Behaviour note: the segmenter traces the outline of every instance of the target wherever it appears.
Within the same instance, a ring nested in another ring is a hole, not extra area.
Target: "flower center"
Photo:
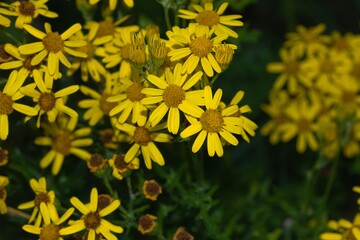
[[[342,98],[343,102],[348,103],[355,103],[356,96],[357,95],[353,93],[355,92],[346,91],[343,91],[342,96]]]
[[[321,64],[321,71],[324,73],[332,73],[334,70],[334,65],[331,61],[327,60],[324,60]]]
[[[110,205],[112,199],[111,196],[103,194],[102,194],[98,196],[98,205],[97,207],[98,211],[99,211],[105,208]]]
[[[309,120],[305,119],[300,119],[298,123],[299,132],[304,132],[309,130],[310,128],[311,122]]]
[[[296,61],[289,61],[284,64],[285,65],[285,69],[284,72],[290,75],[294,75],[298,73],[300,69],[299,63]]]
[[[133,102],[140,101],[145,97],[145,95],[141,93],[142,88],[143,90],[143,85],[140,83],[134,83],[128,87],[126,91],[127,97],[129,100]]]
[[[5,200],[6,198],[7,194],[6,190],[2,187],[0,187],[0,199]]]
[[[117,169],[121,172],[125,172],[127,169],[127,164],[124,160],[124,156],[126,155],[122,154],[117,154],[114,160],[114,164]]]
[[[143,146],[147,146],[149,142],[153,141],[152,140],[150,133],[150,132],[147,128],[138,126],[135,130],[134,133],[134,139],[135,143],[139,144]]]
[[[60,235],[59,233],[60,227],[54,224],[55,223],[49,223],[51,224],[44,225],[41,230],[39,237],[40,240],[56,240],[60,239]]]
[[[157,182],[153,181],[150,181],[145,184],[145,193],[149,195],[150,196],[155,196],[159,195],[161,191],[161,187],[160,186]]]
[[[86,58],[78,58],[81,59],[81,61],[86,61],[93,58],[95,51],[96,47],[93,44],[89,43],[87,45],[77,48],[77,51],[82,52],[88,55],[87,56]]]
[[[116,104],[118,103],[108,102],[106,100],[107,98],[113,96],[113,95],[107,93],[103,93],[99,101],[100,102],[100,106],[99,106],[102,111],[105,115],[108,115],[111,110],[118,105]]]
[[[12,106],[13,105],[13,101],[11,97],[4,93],[0,92],[0,115],[4,114],[7,115],[11,114],[13,111],[14,110]]]
[[[42,202],[46,203],[50,202],[49,195],[48,197],[47,193],[40,192],[42,193],[37,194],[34,200],[34,202],[35,206],[39,207]]]
[[[35,7],[30,1],[26,0],[27,1],[22,1],[20,2],[19,11],[22,15],[29,16],[33,16],[35,12]]]
[[[96,229],[100,226],[101,220],[101,218],[98,212],[91,212],[85,215],[83,220],[84,220],[85,225],[87,229]]]
[[[71,147],[71,135],[67,133],[62,133],[58,135],[53,139],[53,143],[52,146],[55,151],[64,155],[64,156],[69,155]]]
[[[63,40],[62,40],[60,35],[56,32],[49,32],[42,40],[43,43],[45,48],[48,52],[52,52],[56,53],[63,50],[64,44]]]
[[[23,67],[29,71],[30,72],[31,72],[35,69],[39,69],[40,68],[39,64],[37,65],[31,65],[31,60],[33,59],[33,55],[29,55],[31,56],[27,56],[23,62]]]
[[[7,164],[8,160],[8,151],[4,149],[3,150],[0,146],[0,166],[3,166]]]
[[[191,41],[189,45],[189,47],[192,53],[197,56],[200,57],[204,57],[208,55],[212,50],[213,45],[211,40],[205,37],[206,36],[198,37],[194,36],[196,35],[192,35],[190,39]]]
[[[107,144],[112,142],[113,136],[113,130],[111,129],[105,129],[100,131],[100,140],[103,144]]]
[[[203,113],[200,118],[200,121],[204,130],[210,133],[219,132],[220,132],[224,123],[223,117],[220,111],[218,110],[211,109],[207,109],[206,112]]]
[[[40,108],[46,112],[47,112],[51,110],[55,107],[56,99],[53,92],[50,92],[46,93],[42,93],[40,96],[39,100],[39,104]]]
[[[177,108],[180,103],[185,99],[185,92],[182,88],[177,85],[173,84],[171,84],[164,90],[163,97],[165,103],[168,107]]]
[[[95,153],[96,154],[92,154],[90,159],[89,161],[89,165],[93,168],[100,168],[102,167],[104,163],[104,159],[102,155]]]
[[[211,27],[219,23],[220,22],[220,18],[218,14],[215,12],[211,10],[205,10],[201,12],[200,12],[196,18],[195,19],[195,20],[198,24],[207,26]]]
[[[113,35],[115,32],[116,28],[112,20],[108,19],[104,20],[105,21],[100,22],[98,29],[97,36],[99,38],[104,36]]]
[[[148,214],[146,215],[144,215],[139,218],[139,229],[143,234],[151,232],[157,224],[156,223],[154,220],[156,219],[156,217]]]
[[[351,76],[352,74],[355,78],[360,79],[360,62],[355,62],[354,61],[353,66],[350,73],[351,73]]]

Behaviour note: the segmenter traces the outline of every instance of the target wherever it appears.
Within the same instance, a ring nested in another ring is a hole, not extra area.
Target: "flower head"
[[[186,231],[184,227],[179,227],[176,231],[172,239],[173,240],[194,240],[194,238],[191,234]]]
[[[162,193],[162,188],[160,184],[156,181],[152,179],[153,180],[145,180],[143,184],[143,193],[146,199],[153,200],[151,201],[156,201],[158,196]]]
[[[157,220],[157,217],[153,215],[149,214],[148,214],[141,216],[138,220],[138,231],[140,232],[144,235],[152,232],[157,225],[156,218]]]
[[[120,180],[122,180],[126,173],[130,170],[134,170],[139,168],[139,158],[135,157],[131,162],[125,162],[125,154],[114,154],[112,158],[109,161],[109,165],[112,169],[112,176],[117,179]]]
[[[5,201],[6,201],[7,196],[7,192],[5,188],[5,186],[9,184],[9,179],[5,176],[1,176],[0,174],[0,214],[4,214],[7,213],[7,206]]]

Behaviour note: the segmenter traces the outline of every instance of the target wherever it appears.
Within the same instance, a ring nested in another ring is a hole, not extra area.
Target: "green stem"
[[[331,192],[336,175],[336,174],[340,159],[340,150],[339,152],[333,161],[331,170],[329,179],[328,180],[327,184],[325,188],[324,194],[322,199],[323,203],[323,205],[325,205],[328,199]]]
[[[105,177],[103,179],[105,186],[109,192],[111,196],[112,196],[116,199],[118,199],[118,195],[117,193],[112,187],[110,183],[109,178]]]
[[[167,29],[170,30],[171,30],[171,25],[169,13],[169,9],[168,7],[164,7],[164,12],[166,23]]]

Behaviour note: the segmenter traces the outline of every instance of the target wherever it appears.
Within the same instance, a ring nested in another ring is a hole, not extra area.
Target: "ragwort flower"
[[[194,4],[192,6],[196,12],[188,11],[190,10],[180,9],[178,17],[182,18],[187,19],[195,20],[197,24],[207,26],[211,28],[217,35],[224,34],[238,39],[238,34],[227,26],[243,26],[243,21],[237,20],[243,17],[240,15],[228,15],[222,16],[229,4],[228,2],[222,3],[218,10],[214,10],[213,2],[208,2],[204,4],[204,7]]]
[[[341,219],[337,221],[329,221],[328,226],[329,228],[333,230],[333,232],[325,232],[320,235],[320,239],[323,240],[346,240],[350,239],[355,240],[360,240],[360,215],[358,212],[355,217],[353,221],[354,222],[351,222],[345,219]]]
[[[78,118],[72,118],[68,119],[64,116],[61,116],[58,121],[48,126],[44,126],[50,136],[38,137],[35,140],[35,144],[42,146],[50,146],[51,150],[41,159],[40,164],[40,168],[47,168],[52,162],[52,174],[57,175],[60,171],[64,160],[68,155],[72,154],[83,160],[87,160],[91,158],[91,154],[85,150],[81,149],[81,147],[86,147],[92,145],[93,141],[91,138],[86,138],[86,136],[90,134],[92,128],[82,128],[75,130],[77,124]]]
[[[109,0],[109,7],[111,11],[114,11],[117,5],[118,0]],[[134,0],[123,0],[123,2],[127,7],[132,8],[134,5]],[[101,0],[89,0],[89,2],[92,6],[93,5],[99,2]]]
[[[198,152],[207,137],[207,149],[209,156],[213,157],[216,153],[219,157],[223,156],[223,148],[220,137],[231,144],[235,146],[239,143],[237,139],[233,134],[241,134],[243,130],[242,127],[243,121],[238,117],[233,116],[238,110],[238,106],[235,105],[227,107],[222,110],[218,109],[222,94],[222,90],[218,89],[213,97],[212,91],[210,86],[206,86],[204,89],[204,95],[206,110],[203,110],[194,117],[197,119],[188,118],[190,125],[179,134],[183,139],[199,133],[192,146],[192,152]]]
[[[126,173],[130,170],[134,170],[139,168],[139,158],[135,157],[131,162],[126,163],[125,160],[125,155],[123,154],[114,154],[112,158],[108,160],[109,164],[109,165],[112,169],[112,176],[117,179],[120,180],[122,180]]]
[[[160,184],[155,180],[151,179],[152,180],[146,180],[144,181],[142,191],[143,189],[143,193],[146,199],[148,199],[152,201],[156,201],[158,197],[162,192],[162,188]]]
[[[71,203],[82,215],[81,219],[68,222],[71,226],[60,229],[59,233],[63,235],[68,235],[87,229],[87,240],[95,240],[95,235],[100,234],[106,239],[111,239],[115,240],[119,239],[111,232],[119,233],[123,233],[123,228],[119,226],[115,225],[104,219],[104,217],[108,215],[117,209],[120,205],[120,201],[116,199],[112,201],[109,205],[102,209],[99,209],[98,204],[98,192],[96,188],[91,189],[90,204],[85,204],[80,201],[77,197],[72,197],[70,200]]]
[[[47,188],[47,183],[45,177],[41,177],[38,181],[34,179],[30,179],[29,183],[31,187],[35,194],[35,196],[34,200],[24,203],[20,204],[17,208],[22,210],[25,209],[33,208],[33,211],[30,217],[29,222],[29,223],[33,222],[36,219],[34,226],[40,226],[42,219],[44,218],[40,210],[41,206],[41,205],[48,210],[48,212],[52,219],[57,219],[58,217],[57,211],[54,204],[55,200],[55,192],[53,191],[48,191]]]
[[[204,105],[203,96],[203,90],[190,90],[202,77],[203,73],[199,71],[191,76],[188,80],[188,74],[181,74],[182,65],[180,63],[175,66],[173,73],[169,70],[165,71],[165,80],[154,75],[148,75],[147,79],[158,88],[143,88],[142,93],[148,96],[141,100],[141,103],[146,105],[159,104],[152,112],[150,115],[149,120],[152,126],[157,125],[168,112],[167,123],[168,131],[174,134],[177,134],[180,124],[180,111],[186,114],[195,115],[203,110],[197,105]]]
[[[138,230],[140,233],[144,235],[152,232],[157,225],[157,221],[156,223],[157,217],[151,214],[145,214],[147,215],[142,215],[138,220]]]
[[[7,196],[7,192],[5,188],[5,186],[9,184],[9,179],[5,176],[1,176],[0,174],[0,214],[4,214],[7,213],[7,206],[5,201],[6,201]]]
[[[82,26],[78,23],[73,25],[60,35],[58,32],[53,32],[50,23],[45,23],[44,25],[46,33],[39,30],[30,25],[26,24],[24,25],[24,29],[32,35],[42,41],[25,44],[19,47],[19,53],[25,55],[29,55],[36,54],[31,61],[31,65],[37,65],[43,61],[47,56],[47,64],[49,71],[50,75],[58,74],[59,70],[59,61],[63,64],[68,68],[72,66],[69,60],[66,58],[65,53],[72,55],[72,56],[86,58],[87,56],[85,53],[76,51],[73,48],[84,46],[86,45],[86,41],[80,40],[68,40],[72,35],[81,30]]]

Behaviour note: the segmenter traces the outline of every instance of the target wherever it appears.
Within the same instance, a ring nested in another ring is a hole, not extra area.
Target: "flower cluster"
[[[360,36],[349,33],[343,35],[336,31],[328,35],[324,33],[326,25],[320,24],[312,28],[298,27],[296,33],[289,33],[285,42],[279,53],[281,62],[274,62],[267,65],[268,72],[278,74],[269,96],[269,103],[263,106],[263,109],[271,118],[262,129],[262,135],[268,135],[272,144],[289,141],[296,138],[296,152],[303,153],[308,147],[314,151],[319,150],[330,159],[340,152],[350,158],[360,154],[360,137],[359,133],[360,121],[359,115],[360,93],[360,76],[359,72],[360,56]]]

